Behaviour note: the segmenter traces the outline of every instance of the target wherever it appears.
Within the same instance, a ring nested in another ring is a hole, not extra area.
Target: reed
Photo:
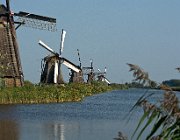
[[[146,140],[179,140],[180,138],[180,111],[179,102],[175,92],[169,87],[166,86],[161,84],[159,87],[162,91],[164,89],[163,100],[158,102],[154,104],[149,102],[148,98],[153,95],[153,93],[149,95],[143,94],[145,95],[141,96],[131,110],[131,111],[135,109],[137,107],[142,107],[144,111],[144,113],[141,118],[140,117],[139,123],[133,134],[131,138],[132,139],[137,135],[136,139],[138,140],[141,139],[142,134],[143,134],[148,127],[148,126],[152,125],[151,131],[149,133],[146,137]],[[134,75],[136,81],[142,82],[151,85],[152,80],[149,78],[148,74],[137,65],[132,64],[128,64],[130,68],[130,71],[133,71],[133,77]]]

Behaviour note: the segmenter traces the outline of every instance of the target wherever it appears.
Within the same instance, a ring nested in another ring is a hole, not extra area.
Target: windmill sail
[[[82,68],[81,60],[80,55],[79,49],[77,49],[79,62],[79,67]]]
[[[81,68],[70,61],[62,57],[61,59],[61,63],[64,64],[64,65],[78,73],[81,71]]]
[[[21,25],[25,25],[23,26],[39,29],[44,30],[48,30],[53,32],[57,30],[56,27],[56,19],[54,18],[49,17],[45,16],[41,16],[39,15],[33,14],[26,12],[19,11],[21,12],[18,13],[14,13],[14,16],[18,17],[15,23],[21,23]]]
[[[40,40],[39,40],[38,44],[50,52],[55,55],[60,55],[57,53],[47,45],[43,42]]]
[[[56,19],[54,18],[49,17],[45,16],[42,16],[38,15],[25,12],[20,11],[19,13],[14,13],[15,16],[17,16],[30,19],[34,19],[44,21],[51,23],[56,23]]]
[[[59,53],[61,57],[64,47],[64,43],[66,32],[66,31],[62,29],[61,40],[60,49],[60,53]]]
[[[104,78],[104,81],[109,84],[111,84],[109,80],[106,78]]]
[[[57,81],[58,77],[58,61],[55,61],[54,70],[54,82],[55,84],[59,81]]]

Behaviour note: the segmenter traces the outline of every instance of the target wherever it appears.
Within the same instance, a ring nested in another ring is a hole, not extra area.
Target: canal
[[[143,112],[140,108],[134,110],[132,114],[129,114],[129,111],[136,102],[140,96],[147,91],[144,89],[132,89],[128,90],[121,90],[109,92],[85,98],[82,102],[78,102],[55,104],[50,104],[16,105],[0,105],[0,139],[5,140],[112,140],[117,137],[119,131],[123,132],[126,136],[130,137],[132,135],[133,131],[137,125],[139,117]],[[163,96],[163,92],[155,90],[148,90],[147,94],[156,93],[149,99],[153,102],[159,101]]]

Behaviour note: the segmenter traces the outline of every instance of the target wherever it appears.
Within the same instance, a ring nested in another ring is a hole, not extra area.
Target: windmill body
[[[64,83],[64,81],[62,75],[58,75],[58,73],[59,65],[58,67],[59,61],[60,61],[58,56],[54,55],[50,55],[48,56],[47,56],[42,60],[41,65],[41,76],[40,81],[41,83],[45,83],[49,84],[53,83],[57,84],[55,83],[62,83],[60,84]]]
[[[15,27],[13,23],[13,17],[9,16],[8,11],[9,13],[9,11],[6,6],[2,5],[0,5],[0,64],[1,62],[0,71],[0,76],[3,81],[3,86],[22,86],[23,84],[23,74],[20,60],[19,51],[18,47],[16,34],[15,29]]]
[[[16,86],[23,86],[24,82],[24,78],[21,63],[19,51],[19,47],[17,41],[16,33],[16,29],[22,25],[28,26],[29,27],[47,30],[52,31],[56,31],[56,19],[48,17],[32,14],[26,12],[12,13],[10,9],[10,7],[9,0],[6,0],[6,6],[4,5],[0,5],[0,82],[0,86],[5,86],[9,87]],[[18,18],[16,22],[14,19],[14,17]]]
[[[71,71],[69,81],[71,83],[84,83],[84,80],[82,71],[76,72],[72,70]]]

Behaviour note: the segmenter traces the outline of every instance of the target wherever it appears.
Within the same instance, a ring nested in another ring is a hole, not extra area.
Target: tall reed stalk
[[[145,94],[141,97],[140,98],[134,106],[133,108],[139,106],[143,108],[144,112],[144,113],[141,118],[140,117],[139,123],[133,134],[131,138],[132,140],[135,136],[135,134],[137,135],[136,140],[141,140],[142,138],[141,137],[142,135],[148,127],[148,126],[153,125],[153,126],[149,132],[146,137],[146,140],[180,140],[180,111],[179,102],[175,92],[169,87],[165,85],[159,85],[159,89],[164,90],[164,94],[163,100],[159,101],[159,103],[155,103],[155,104],[149,102],[147,98],[151,96],[153,94],[149,95],[145,95]],[[147,72],[146,72],[141,68],[137,65],[132,64],[128,64],[129,68],[130,66],[130,71],[132,71],[136,81],[143,82],[143,84],[147,84],[151,85],[152,81],[149,77]]]

